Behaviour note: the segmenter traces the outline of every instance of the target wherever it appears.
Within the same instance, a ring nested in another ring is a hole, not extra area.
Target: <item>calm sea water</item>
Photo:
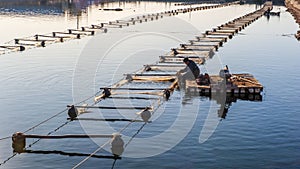
[[[84,168],[152,168],[299,168],[300,162],[299,144],[300,140],[299,105],[300,96],[299,77],[300,45],[292,35],[298,28],[290,14],[286,12],[284,7],[280,7],[281,16],[268,19],[263,17],[235,36],[219,50],[211,61],[200,69],[215,74],[219,68],[227,64],[232,72],[238,73],[247,72],[253,74],[264,86],[263,100],[259,102],[238,100],[231,105],[225,119],[218,118],[219,105],[215,100],[197,96],[191,97],[185,96],[179,91],[174,92],[170,101],[164,104],[155,114],[152,121],[141,129],[143,123],[133,123],[123,133],[125,142],[140,129],[136,137],[129,143],[124,152],[124,157],[120,160],[104,159],[91,158],[79,167]],[[256,9],[255,5],[243,5],[196,12],[181,15],[117,30],[110,30],[109,33],[49,46],[30,50],[20,53],[13,53],[0,56],[0,82],[1,99],[0,138],[12,135],[15,131],[23,131],[64,109],[67,104],[71,104],[92,95],[101,87],[109,85],[121,79],[124,73],[134,72],[145,64],[157,61],[159,56],[169,51],[169,49],[189,40],[198,34]],[[71,168],[85,158],[72,155],[72,157],[54,154],[31,154],[18,154],[1,166],[3,168]],[[28,149],[35,150],[55,150],[80,153],[92,153],[108,139],[83,139],[73,140],[41,140]],[[104,128],[104,122],[80,122],[75,121],[67,124],[53,134],[74,134],[91,133],[112,134]],[[65,21],[62,15],[60,20],[45,22],[45,15],[37,16],[33,15],[33,21],[43,22],[36,29],[45,33],[51,32],[53,28],[63,30],[70,24],[75,24],[77,20]],[[67,114],[63,113],[30,132],[30,134],[46,134],[66,122]],[[141,2],[140,9],[133,3],[126,3],[126,6],[133,6],[142,12],[165,10],[169,10],[168,4],[156,2]],[[12,155],[11,139],[0,140],[0,163]],[[113,111],[102,112],[106,118],[136,118],[135,113],[131,111],[121,111],[116,115]],[[114,102],[121,105],[148,105],[152,102],[136,100],[129,103],[122,101]],[[11,19],[15,18],[14,14],[1,15],[2,21],[12,24]],[[117,130],[123,128],[129,122],[115,122],[110,125]],[[14,38],[13,30],[8,25],[9,33],[0,35],[6,38],[5,42]],[[155,156],[138,158],[153,151],[163,151]],[[167,132],[167,138],[151,140],[154,136]],[[99,154],[110,155],[110,148],[108,144]],[[35,32],[26,28],[21,37]],[[142,83],[129,86],[149,87],[149,84]],[[105,13],[95,13],[94,18],[101,18]],[[211,133],[206,141],[201,140],[207,133]],[[150,87],[160,87],[161,85],[153,83]],[[101,105],[114,104],[108,100]],[[107,18],[114,19],[121,16],[116,15]],[[91,113],[84,117],[96,117]],[[138,140],[143,140],[145,144],[138,144]],[[28,145],[36,140],[28,140]]]

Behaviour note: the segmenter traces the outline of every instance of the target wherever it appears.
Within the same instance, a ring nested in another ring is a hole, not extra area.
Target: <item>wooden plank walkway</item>
[[[236,2],[222,3],[224,4],[195,7],[183,8],[179,9],[166,11],[157,13],[140,15],[129,19],[130,20],[120,20],[110,21],[106,23],[94,24],[87,26],[81,27],[81,29],[68,29],[65,31],[57,32],[53,32],[49,34],[42,35],[38,34],[28,38],[15,38],[15,44],[10,44],[10,46],[17,45],[21,45],[23,48],[8,48],[4,45],[0,45],[0,50],[1,48],[0,54],[3,54],[11,52],[19,51],[23,51],[26,49],[30,49],[36,47],[44,47],[47,45],[67,41],[65,40],[79,39],[86,36],[93,36],[99,32],[106,33],[109,29],[113,29],[126,27],[140,23],[152,21],[160,19],[166,17],[174,16],[179,14],[183,14],[189,12],[202,10],[206,10],[215,8],[219,8],[232,5],[235,5],[239,3],[239,1],[234,1]]]
[[[200,35],[195,37],[196,39],[190,41],[186,44],[180,44],[180,47],[171,49],[171,52],[169,53],[169,57],[165,57],[162,59],[169,58],[168,63],[175,63],[179,60],[177,56],[183,56],[185,57],[194,56],[190,58],[195,61],[198,55],[198,59],[203,61],[197,63],[204,64],[206,60],[211,58],[220,47],[230,39],[234,37],[234,35],[241,31],[259,18],[264,15],[265,11],[272,7],[272,3],[267,2],[262,8],[258,10],[237,18],[210,30],[208,30],[204,33]],[[170,60],[172,56],[175,60],[171,61]],[[204,60],[203,59],[204,56]]]
[[[285,4],[288,9],[288,10],[292,15],[294,18],[296,23],[298,23],[299,27],[299,29],[295,35],[296,39],[300,41],[300,2],[296,0],[285,0]]]

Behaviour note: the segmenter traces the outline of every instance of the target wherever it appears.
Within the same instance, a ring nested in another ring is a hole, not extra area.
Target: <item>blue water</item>
[[[292,16],[281,7],[282,12],[280,17],[262,18],[252,24],[224,45],[206,65],[201,67],[203,71],[208,70],[212,72],[216,69],[227,64],[231,72],[238,73],[252,73],[264,86],[263,101],[257,102],[239,100],[231,105],[225,119],[220,119],[217,115],[218,105],[215,100],[197,96],[187,98],[178,91],[174,92],[170,101],[166,102],[152,117],[153,122],[145,125],[125,150],[123,158],[114,164],[112,159],[101,159],[91,158],[81,165],[80,168],[118,168],[299,168],[300,162],[299,104],[300,97],[299,76],[300,46],[293,36],[298,27],[293,20]],[[71,41],[61,44],[56,44],[43,48],[32,49],[21,53],[13,53],[0,56],[0,63],[1,67],[0,74],[0,105],[1,109],[0,128],[0,138],[11,135],[17,131],[23,131],[64,109],[67,104],[71,104],[95,93],[99,87],[108,85],[121,79],[123,73],[133,72],[146,63],[152,63],[158,60],[158,56],[168,51],[171,47],[175,47],[202,32],[255,9],[254,5],[211,10],[215,16],[220,16],[211,18],[209,11],[205,11],[182,15],[175,18],[165,18],[159,21],[138,25],[120,30],[113,30],[107,34]],[[51,154],[18,154],[0,167],[5,168],[71,168],[80,162],[84,157],[73,157]],[[76,140],[42,140],[27,149],[36,150],[58,150],[67,152],[92,153],[108,139],[80,139]],[[73,121],[58,130],[55,134],[88,133],[112,134],[103,129],[104,123],[100,122],[83,122]],[[28,133],[32,134],[46,134],[65,122],[68,114],[64,113]],[[0,163],[12,155],[11,140],[0,140]],[[104,116],[108,118],[136,118],[133,111],[103,111]],[[199,142],[199,137],[207,121],[216,124],[211,136],[204,142]],[[142,145],[135,143],[138,139],[150,138],[166,131],[170,131],[170,137]],[[133,123],[124,132],[124,142],[128,142],[125,136],[132,136],[141,128],[143,123]],[[162,153],[154,156],[143,158],[132,158],[128,155],[141,156],[148,149],[155,151],[166,150]],[[121,37],[131,36],[117,45],[105,56],[100,53]],[[125,101],[116,102],[120,104],[147,105],[149,101],[134,100],[129,103]],[[110,124],[116,131],[122,128],[129,122],[115,122]],[[100,112],[92,111],[96,114],[91,113],[85,114],[84,117],[100,117]],[[100,150],[98,154],[111,155],[108,144],[105,150]],[[148,85],[142,84],[129,84],[133,86],[161,87],[157,84]],[[174,130],[171,126],[179,118],[181,123]],[[99,105],[106,105],[113,104],[109,99]],[[171,142],[179,138],[177,145],[172,146]],[[31,143],[36,140],[28,140],[27,145]],[[88,81],[75,82],[86,78]],[[139,32],[144,36],[136,36]],[[82,84],[86,88],[79,88]],[[179,139],[186,134],[183,140]],[[187,26],[187,22],[193,24]],[[185,104],[181,104],[185,98]],[[98,63],[99,59],[103,61]],[[84,74],[88,72],[93,74]]]

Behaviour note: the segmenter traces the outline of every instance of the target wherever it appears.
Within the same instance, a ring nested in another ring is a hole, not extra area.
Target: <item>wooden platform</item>
[[[231,78],[227,80],[226,80],[218,75],[211,75],[210,78],[211,84],[209,85],[199,85],[193,80],[187,80],[186,83],[186,91],[189,92],[198,92],[206,94],[217,93],[223,92],[237,94],[259,94],[263,91],[263,87],[253,76],[253,75],[245,73],[246,74],[232,74]]]
[[[300,29],[300,2],[296,0],[285,0],[285,4],[288,9],[287,11],[291,13],[294,18],[296,23],[298,23]],[[300,40],[300,31],[299,29],[295,35],[296,39],[299,40]]]

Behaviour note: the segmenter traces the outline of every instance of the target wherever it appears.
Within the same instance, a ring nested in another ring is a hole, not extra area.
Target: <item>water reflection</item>
[[[25,151],[21,153],[23,153],[34,154],[43,155],[53,154],[66,156],[73,157],[75,156],[80,157],[99,158],[97,159],[113,159],[112,166],[111,168],[114,168],[115,164],[117,160],[121,160],[122,158],[120,156],[114,155],[104,155],[90,154],[75,152],[68,152],[56,150],[47,150],[49,151],[41,150],[23,150]]]
[[[91,5],[96,5],[96,6],[100,5],[103,6],[106,1],[100,0],[4,0],[0,1],[0,6],[2,13],[8,12],[21,13],[25,14],[27,13],[54,14],[59,14],[66,13],[76,15],[79,13],[85,12],[87,7]]]
[[[188,92],[189,93],[185,93],[185,95],[183,99],[183,104],[187,103],[188,101],[193,99],[197,97],[201,97],[208,98],[211,100],[214,100],[219,106],[219,108],[217,112],[219,118],[225,119],[231,105],[239,100],[252,101],[261,102],[262,100],[262,95],[260,94],[235,94],[227,93],[226,95],[220,94],[214,94],[210,95],[210,94],[205,95],[205,94],[194,93]],[[226,97],[220,97],[220,95],[224,96]]]

